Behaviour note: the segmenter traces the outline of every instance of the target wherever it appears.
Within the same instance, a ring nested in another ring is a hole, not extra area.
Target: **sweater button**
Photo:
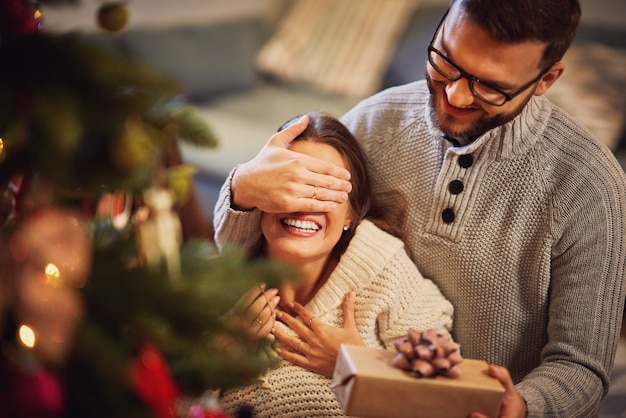
[[[449,183],[449,184],[448,188],[451,194],[455,195],[459,194],[464,190],[464,186],[461,180],[454,180]]]
[[[459,157],[458,164],[463,168],[468,168],[472,166],[473,164],[473,158],[471,154],[465,154],[460,156]]]
[[[455,218],[455,214],[452,208],[447,208],[442,211],[442,219],[444,223],[448,224],[453,222]]]

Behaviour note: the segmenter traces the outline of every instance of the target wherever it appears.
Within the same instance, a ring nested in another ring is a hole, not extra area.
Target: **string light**
[[[19,340],[25,347],[32,348],[35,346],[36,341],[36,337],[35,333],[32,328],[26,325],[21,325],[18,331]]]
[[[51,263],[49,263],[45,268],[45,274],[47,279],[50,284],[57,286],[60,284],[60,272],[57,266]]]

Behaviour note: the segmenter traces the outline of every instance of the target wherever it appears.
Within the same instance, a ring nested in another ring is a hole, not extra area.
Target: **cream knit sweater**
[[[612,153],[571,117],[542,97],[533,97],[520,115],[512,121],[489,132],[466,147],[452,147],[434,126],[428,112],[429,94],[424,80],[386,90],[364,101],[341,118],[366,148],[375,191],[400,190],[409,202],[407,224],[408,242],[420,272],[434,281],[455,307],[454,338],[462,344],[464,357],[481,359],[508,367],[528,407],[528,416],[590,417],[597,414],[601,400],[606,394],[620,330],[625,296],[626,230],[626,178]],[[216,240],[253,243],[258,237],[258,211],[236,212],[230,208],[229,178],[215,209]]]
[[[452,323],[452,306],[442,295],[433,282],[422,277],[406,253],[400,240],[379,229],[366,219],[358,227],[354,237],[328,280],[307,305],[318,319],[330,325],[339,326],[343,324],[342,302],[345,294],[352,290],[356,290],[355,309],[355,319],[358,330],[367,346],[395,350],[393,340],[405,337],[409,326],[422,331],[431,327],[445,333],[450,330]],[[233,417],[241,403],[248,403],[255,408],[255,417],[343,417],[340,407],[330,388],[331,379],[296,366],[283,360],[279,367],[268,374],[267,381],[269,388],[262,388],[259,383],[225,392],[222,399],[222,405]]]

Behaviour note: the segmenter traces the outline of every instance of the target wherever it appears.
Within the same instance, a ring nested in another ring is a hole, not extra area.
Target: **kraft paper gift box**
[[[462,375],[457,378],[439,376],[433,377],[417,377],[414,373],[394,367],[391,363],[393,358],[397,353],[394,351],[342,344],[339,353],[332,381],[332,389],[346,415],[371,418],[385,417],[438,418],[464,418],[473,412],[481,412],[490,417],[497,417],[505,390],[498,381],[487,374],[487,362],[478,360],[464,359],[460,364]]]

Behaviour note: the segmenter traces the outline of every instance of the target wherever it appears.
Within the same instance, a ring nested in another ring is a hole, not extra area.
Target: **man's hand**
[[[274,134],[254,158],[238,167],[234,174],[231,185],[233,207],[242,210],[257,208],[264,212],[277,213],[308,212],[326,212],[334,210],[337,205],[346,201],[351,190],[350,173],[343,168],[288,149],[289,143],[305,129],[308,123],[308,117],[304,117],[281,132]]]
[[[525,401],[517,390],[511,378],[509,371],[504,367],[500,366],[490,365],[488,371],[490,375],[500,381],[505,389],[505,394],[503,398],[498,418],[525,418],[527,415],[527,410]],[[486,415],[479,413],[474,413],[469,416],[469,418],[487,418]]]
[[[364,346],[365,345],[357,329],[354,318],[354,292],[350,292],[345,296],[343,305],[344,317],[343,327],[334,327],[327,325],[320,320],[313,316],[312,312],[308,310],[298,303],[294,303],[292,307],[297,314],[301,321],[282,311],[277,311],[277,318],[284,323],[296,333],[299,337],[294,337],[276,328],[273,332],[276,338],[296,350],[292,352],[285,348],[278,348],[277,352],[282,358],[306,369],[327,376],[332,376],[341,343]]]

